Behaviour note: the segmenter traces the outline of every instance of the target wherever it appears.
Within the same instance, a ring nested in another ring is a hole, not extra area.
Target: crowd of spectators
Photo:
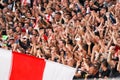
[[[19,52],[21,53],[25,53],[27,55],[35,56],[39,58],[43,58],[64,64],[72,67],[77,68],[76,75],[75,73],[74,79],[87,79],[91,78],[98,79],[119,78],[120,76],[120,5],[119,1],[113,0],[29,0],[24,0],[27,2],[26,3],[22,2],[23,0],[0,0],[0,47],[6,49]]]

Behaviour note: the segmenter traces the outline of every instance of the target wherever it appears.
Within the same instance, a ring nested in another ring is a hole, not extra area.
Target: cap
[[[23,30],[21,31],[26,33],[26,30],[25,29],[21,29]]]

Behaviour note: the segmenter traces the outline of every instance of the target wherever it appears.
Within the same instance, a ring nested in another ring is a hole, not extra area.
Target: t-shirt
[[[52,15],[45,14],[47,15],[45,15],[46,17],[46,21],[48,22],[52,22],[53,20]]]
[[[118,50],[120,50],[120,47],[116,45],[115,48],[115,52],[114,56],[117,57],[118,57]]]
[[[108,77],[114,78],[120,76],[120,74],[117,70],[117,63],[114,68],[111,68],[110,76]]]
[[[93,78],[99,78],[99,71],[94,75],[92,75],[88,76],[88,79]]]
[[[0,9],[3,9],[4,7],[1,3],[0,5]]]
[[[20,39],[19,41],[19,45],[25,50],[27,50],[29,48],[30,44],[29,38],[28,40],[27,38],[27,43],[25,45]]]
[[[105,70],[107,71],[102,71],[101,74],[101,78],[102,78],[106,77],[104,76],[109,77],[110,71],[110,69]]]
[[[8,3],[8,0],[3,0],[3,3]]]

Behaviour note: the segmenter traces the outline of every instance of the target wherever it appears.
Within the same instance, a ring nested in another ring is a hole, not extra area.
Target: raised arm
[[[114,54],[114,48],[116,47],[112,46],[111,46],[109,50],[109,55],[108,53],[107,61],[109,64],[110,65],[113,67],[115,67],[115,65],[112,59],[112,55]]]
[[[114,44],[117,44],[117,42],[115,38],[115,32],[113,32],[112,35],[112,37]]]
[[[118,56],[119,59],[117,67],[117,71],[119,71],[120,73],[120,49],[118,52],[119,55]]]

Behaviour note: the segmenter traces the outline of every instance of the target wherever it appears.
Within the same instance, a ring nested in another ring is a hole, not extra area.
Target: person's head
[[[22,42],[25,44],[27,44],[27,36],[23,36],[22,38]]]
[[[102,71],[103,70],[105,70],[103,69],[108,67],[108,65],[107,60],[103,60],[101,64]]]
[[[6,6],[3,10],[3,14],[7,13],[9,11],[7,7]]]
[[[42,0],[43,2],[47,2],[48,4],[48,0]]]
[[[100,14],[103,15],[107,12],[107,7],[103,7],[100,11]]]
[[[85,15],[86,13],[86,12],[85,8],[82,8],[81,11],[82,15]]]
[[[14,25],[14,27],[17,27],[18,26],[18,22],[15,22]]]
[[[52,48],[51,46],[51,54],[56,53],[57,53],[57,48],[53,46]]]
[[[70,13],[68,13],[64,15],[65,19],[66,19],[65,22],[68,22],[72,17]]]
[[[61,4],[61,0],[56,0],[56,2],[59,6]]]
[[[44,33],[44,29],[40,29],[39,31],[39,35],[43,35]]]
[[[69,7],[68,2],[66,2],[62,5],[66,8],[68,8]]]
[[[74,59],[71,58],[67,60],[67,65],[73,67],[75,63]]]
[[[85,19],[82,19],[80,23],[83,28],[85,25]]]
[[[20,32],[21,30],[21,28],[20,27],[16,27],[16,32]]]
[[[46,8],[48,4],[47,2],[44,2],[44,8]]]
[[[86,5],[84,6],[88,6],[89,4],[89,0],[86,0],[84,4]]]
[[[73,46],[70,44],[66,44],[66,47],[69,51],[73,49]]]
[[[98,0],[99,5],[100,4],[103,4],[104,2],[104,0]]]
[[[90,58],[87,54],[86,57],[85,62],[89,64],[91,63]]]
[[[55,15],[55,19],[57,19],[57,20],[61,18],[61,13],[60,12],[56,12]]]
[[[26,49],[26,53],[28,53],[28,55],[31,51],[32,46],[29,46],[27,50]],[[37,51],[38,53],[38,50]],[[40,53],[40,52],[39,51],[39,53]]]
[[[27,8],[23,7],[20,9],[21,13],[25,14],[27,12]]]
[[[12,34],[13,33],[13,29],[11,29],[13,28],[9,29],[9,34]]]
[[[32,27],[28,27],[28,30],[31,34],[33,29],[32,28]]]
[[[32,34],[36,36],[37,35],[39,34],[37,30],[35,28],[32,32]]]
[[[117,41],[117,45],[120,45],[120,37],[119,37],[115,40]]]
[[[93,0],[91,0],[89,3],[90,6],[93,6],[94,4]]]
[[[46,12],[48,13],[46,14],[52,14],[53,10],[51,7],[48,7]]]
[[[109,51],[110,52],[113,54],[115,53],[115,45],[114,44],[110,46]]]
[[[29,24],[27,23],[25,23],[24,26],[24,28],[28,29],[29,28]]]
[[[82,16],[82,15],[79,11],[77,14],[78,19],[83,17]]]
[[[27,12],[26,14],[26,18],[27,16],[28,18],[32,16],[31,15],[30,12]]]
[[[77,18],[77,15],[75,14],[72,19],[76,22]]]
[[[18,25],[19,27],[23,27],[23,23],[20,23],[19,21]]]
[[[110,2],[112,1],[110,0],[105,0],[105,2],[109,3]]]
[[[60,49],[59,52],[61,56],[65,56],[65,51],[62,49]]]
[[[60,48],[64,48],[63,47],[65,43],[65,41],[59,40],[58,43],[59,43],[58,47]]]
[[[85,16],[85,20],[89,20],[90,14],[86,14]]]
[[[94,64],[90,66],[89,70],[89,74],[94,75],[98,72],[99,68],[99,65],[95,64]]]
[[[10,37],[9,40],[9,42],[11,45],[14,44],[14,37]]]
[[[60,5],[56,5],[55,10],[56,8],[56,12],[57,11],[61,10],[61,6]]]
[[[71,12],[72,16],[74,16],[78,13],[74,10]]]
[[[21,34],[24,35],[26,34],[26,29],[22,28],[24,29],[21,29]]]

